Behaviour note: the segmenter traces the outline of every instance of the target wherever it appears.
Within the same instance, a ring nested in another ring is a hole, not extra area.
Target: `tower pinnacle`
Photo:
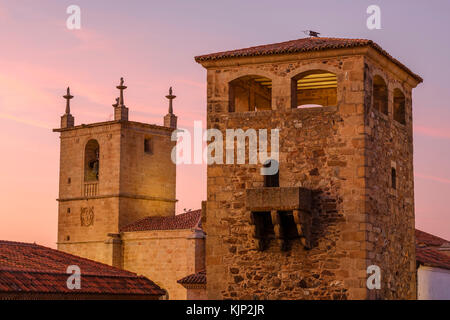
[[[70,94],[70,87],[67,87],[67,90],[66,95],[65,95],[62,97],[66,99],[66,106],[65,113],[62,117],[61,115],[61,128],[66,128],[75,126],[74,125],[74,118],[70,113],[70,100],[75,97],[74,96]]]
[[[173,99],[177,98],[175,97],[177,96],[173,95],[172,87],[170,87],[169,90],[169,94],[167,95],[166,96],[167,99],[169,99],[169,109],[168,113],[171,114],[173,114]]]
[[[67,91],[66,95],[62,96],[66,99],[66,107],[65,114],[70,114],[70,101],[74,96],[73,97],[70,93],[70,87],[67,87]]]
[[[169,98],[169,108],[168,113],[164,118],[164,126],[172,128],[176,128],[177,126],[177,117],[174,115],[173,110],[173,99],[177,98],[175,97],[177,96],[173,95],[172,87],[170,87],[169,90],[169,94],[165,96],[168,100]]]
[[[127,121],[128,119],[128,108],[125,106],[124,101],[123,91],[128,87],[124,85],[124,80],[122,76],[120,79],[120,83],[116,88],[120,90],[120,94],[118,98],[117,97],[116,102],[117,103],[113,104],[114,110],[114,120],[123,120]]]
[[[120,85],[116,87],[116,88],[120,90],[119,104],[119,108],[120,107],[126,106],[124,104],[123,90],[127,89],[127,86],[124,86],[124,80],[122,76],[120,79]]]

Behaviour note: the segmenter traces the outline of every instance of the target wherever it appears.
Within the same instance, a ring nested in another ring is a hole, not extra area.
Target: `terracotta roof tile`
[[[446,243],[450,243],[450,241],[444,239],[428,233],[417,229],[415,231],[416,240],[416,244],[419,245],[424,245],[428,246],[439,247]]]
[[[377,44],[371,40],[365,39],[326,38],[324,37],[308,37],[310,38],[305,38],[277,43],[263,45],[228,51],[220,52],[197,56],[195,57],[195,61],[200,63],[204,61],[215,60],[230,58],[256,56],[274,55],[279,54],[287,54],[304,52],[319,51],[333,49],[338,49],[370,46],[385,56],[414,77],[417,81],[422,82],[423,80],[421,77],[415,74],[408,68],[399,61],[394,58]]]
[[[137,221],[121,228],[120,232],[140,231],[163,230],[190,229],[198,227],[201,227],[201,210],[196,210],[194,211],[190,211],[182,214],[166,217],[147,217],[143,219]]]
[[[450,256],[438,251],[437,249],[450,242],[444,239],[422,231],[417,229],[415,230],[416,240],[416,261],[421,264],[426,266],[442,268],[450,270]]]
[[[164,291],[158,286],[147,278],[138,276],[134,273],[123,270],[46,247],[34,244],[6,241],[0,241],[0,292],[60,293],[115,294],[148,295],[163,295]],[[68,265],[76,265],[80,267],[82,284],[80,290],[69,290],[66,283],[69,276],[66,272]]]
[[[433,248],[426,248],[416,247],[416,261],[424,265],[428,266],[441,268],[450,270],[450,257],[440,252]]]
[[[178,283],[183,284],[206,284],[206,272],[207,271],[203,270],[202,271],[189,275],[177,281]]]

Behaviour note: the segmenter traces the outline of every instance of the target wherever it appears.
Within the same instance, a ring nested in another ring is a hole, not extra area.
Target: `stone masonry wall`
[[[196,254],[200,253],[196,248],[196,241],[205,241],[202,239],[191,239],[188,237],[192,235],[192,230],[168,230],[164,231],[156,231],[126,232],[122,234],[123,258],[123,269],[143,275],[150,279],[167,291],[171,300],[183,300],[187,299],[187,289],[176,281],[195,272],[195,264]]]
[[[118,122],[117,121],[80,126],[61,132],[60,182],[58,222],[58,249],[112,265],[114,252],[116,252],[115,265],[121,263],[108,233],[119,233],[120,227],[131,223],[148,216],[166,216],[175,214],[175,192],[176,168],[170,158],[170,153],[174,144],[170,139],[171,129],[133,122]],[[99,179],[96,183],[96,194],[85,195],[84,158],[86,144],[91,138],[99,142]],[[144,152],[144,138],[152,139],[152,153],[148,154]]]
[[[235,67],[226,67],[208,70],[208,128],[218,128],[225,134],[227,128],[258,129],[280,128],[280,186],[301,186],[313,190],[314,196],[313,225],[313,248],[307,252],[298,241],[293,241],[291,250],[282,252],[273,240],[267,251],[257,251],[249,222],[249,214],[245,208],[245,188],[263,187],[263,178],[259,172],[260,165],[214,165],[208,167],[207,208],[206,231],[208,235],[206,252],[208,298],[213,299],[231,298],[236,299],[332,299],[365,298],[367,293],[365,288],[366,246],[364,227],[364,196],[365,180],[360,168],[364,168],[364,59],[360,55],[333,59],[317,59],[288,62],[252,64]],[[298,109],[290,109],[290,90],[291,78],[303,72],[318,69],[335,73],[338,78],[337,107]],[[244,113],[227,113],[227,85],[229,81],[246,74],[253,74],[267,77],[272,80],[272,107],[276,110]]]
[[[365,83],[366,89],[366,112],[365,119],[367,143],[366,177],[367,181],[367,208],[368,220],[366,226],[366,235],[368,242],[368,265],[376,265],[380,267],[382,284],[380,290],[370,290],[370,298],[397,299],[416,299],[416,271],[414,233],[415,224],[414,219],[414,187],[413,164],[412,105],[411,93],[412,89],[407,83],[399,81],[395,75],[383,68],[374,60],[367,58]],[[372,99],[373,79],[375,75],[381,76],[385,81],[388,87],[388,115],[383,114],[374,107]],[[401,124],[393,119],[393,90],[398,87],[406,95],[406,125]],[[391,170],[394,166],[396,170],[397,189],[392,189]]]
[[[263,129],[280,128],[280,187],[303,187],[313,190],[312,248],[308,251],[295,239],[289,251],[282,252],[274,240],[265,251],[258,251],[252,232],[249,215],[245,207],[245,189],[263,187],[263,178],[259,172],[261,165],[208,165],[206,216],[204,226],[208,237],[206,245],[207,291],[209,299],[405,299],[415,297],[413,184],[412,157],[411,92],[413,79],[385,58],[371,51],[357,49],[299,54],[289,56],[238,58],[203,64],[207,68],[208,128],[220,129],[224,136],[226,128]],[[310,70],[322,70],[337,74],[337,107],[291,109],[291,79]],[[272,80],[272,111],[228,113],[228,82],[245,75],[258,75]],[[371,78],[381,72],[389,85],[390,113],[387,117],[372,110]],[[392,122],[392,91],[399,86],[407,97],[407,126]],[[377,264],[382,272],[382,288],[378,290],[367,290],[367,266]],[[397,191],[390,188],[391,166],[397,167]]]

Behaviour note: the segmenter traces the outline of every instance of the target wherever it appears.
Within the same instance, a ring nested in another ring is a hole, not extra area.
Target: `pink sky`
[[[191,128],[194,120],[205,120],[206,100],[205,70],[192,59],[199,54],[305,37],[301,30],[310,29],[321,31],[323,36],[372,39],[424,78],[425,82],[414,91],[416,225],[423,230],[450,239],[450,213],[446,201],[450,194],[450,116],[448,83],[450,47],[447,32],[450,28],[448,1],[411,2],[407,1],[378,1],[382,14],[382,29],[370,31],[366,27],[366,8],[372,1],[317,1],[173,1],[161,2],[143,1],[38,1],[24,0],[20,1],[0,1],[0,143],[2,153],[0,172],[0,239],[35,242],[54,247],[56,239],[59,154],[59,138],[51,129],[59,126],[60,116],[64,110],[64,101],[61,97],[69,84],[75,97],[72,101],[72,113],[77,124],[111,120],[113,103],[117,93],[116,86],[120,77],[124,76],[127,87],[125,98],[132,120],[160,124],[167,109],[166,93],[170,85],[177,97],[173,105],[179,118],[179,126]],[[177,213],[185,208],[197,209],[206,196],[206,167],[201,165],[178,167]],[[67,30],[66,25],[66,9],[71,3],[81,6],[81,30]]]

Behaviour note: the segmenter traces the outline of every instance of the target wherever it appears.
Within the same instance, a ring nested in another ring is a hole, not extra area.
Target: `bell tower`
[[[227,164],[219,163],[207,166],[207,199],[203,225],[207,234],[206,251],[207,292],[209,299],[415,299],[414,188],[413,161],[412,90],[423,80],[372,41],[359,39],[324,38],[313,36],[307,38],[199,56],[195,58],[207,71],[207,128],[219,129],[225,138],[228,130],[279,129],[279,172],[269,180],[259,173],[264,163]],[[381,281],[380,287],[367,287],[368,270],[379,270]]]
[[[176,167],[171,158],[171,152],[176,143],[171,141],[171,132],[176,129],[176,121],[165,122],[167,126],[130,121],[128,117],[128,109],[124,101],[124,81],[122,77],[117,88],[121,91],[114,105],[114,120],[96,123],[76,125],[70,110],[70,103],[73,98],[68,87],[66,96],[66,112],[61,118],[61,127],[52,131],[60,133],[60,163],[58,209],[58,249],[67,252],[119,267],[121,263],[120,239],[117,235],[122,227],[147,216],[171,216],[175,214],[176,192]],[[172,100],[170,100],[171,118],[176,117],[173,113]]]

